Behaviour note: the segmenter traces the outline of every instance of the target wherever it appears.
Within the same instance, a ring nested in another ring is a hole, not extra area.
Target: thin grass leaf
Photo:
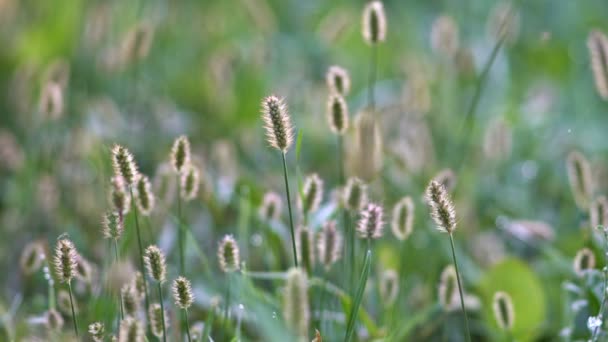
[[[354,299],[354,304],[349,316],[348,322],[347,329],[344,341],[347,342],[351,340],[355,329],[357,317],[359,312],[359,308],[362,300],[370,270],[371,262],[371,250],[368,250],[365,258],[363,268],[360,279],[358,285],[356,295]]]

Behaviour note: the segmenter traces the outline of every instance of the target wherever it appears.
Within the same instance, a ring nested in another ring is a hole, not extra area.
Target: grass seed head
[[[350,90],[351,84],[350,76],[347,70],[339,66],[334,65],[329,68],[326,74],[326,82],[329,89],[331,93],[336,93],[344,96],[348,95]]]
[[[439,302],[442,307],[445,311],[450,311],[455,303],[459,300],[459,293],[458,288],[457,277],[455,269],[453,265],[448,265],[442,272],[440,277],[440,281],[438,290],[438,294]]]
[[[365,184],[360,179],[355,177],[352,177],[348,179],[346,186],[344,190],[343,199],[343,204],[348,210],[353,211],[358,211],[362,209],[367,203],[367,188]]]
[[[499,291],[494,294],[493,299],[493,303],[492,305],[494,317],[498,325],[502,330],[509,331],[512,329],[515,321],[515,314],[512,301],[510,295],[505,292]]]
[[[194,199],[197,197],[200,185],[200,174],[198,168],[193,165],[189,165],[186,170],[182,173],[181,178],[181,191],[180,195],[184,200],[189,201]]]
[[[95,322],[88,325],[88,331],[92,338],[94,342],[103,342],[105,338],[105,327],[103,323],[99,322]]]
[[[139,175],[137,167],[132,154],[124,147],[117,144],[112,147],[112,162],[114,170],[115,176],[121,176],[122,178],[128,186],[134,185]]]
[[[310,313],[308,297],[307,278],[306,273],[302,270],[298,268],[291,268],[287,273],[287,279],[284,291],[284,303],[283,312],[286,323],[290,330],[300,338],[307,338],[310,317]]]
[[[581,277],[589,270],[594,269],[596,263],[595,256],[592,250],[588,248],[581,248],[576,254],[573,263],[574,270],[577,275]]]
[[[364,9],[362,19],[362,32],[364,40],[367,44],[372,45],[385,41],[386,35],[386,20],[383,3],[378,0],[374,0],[367,3]]]
[[[428,186],[426,192],[426,196],[427,204],[429,205],[432,219],[435,221],[438,229],[442,232],[452,233],[456,228],[456,214],[454,206],[444,186],[440,183],[434,180],[432,180]]]
[[[347,131],[349,123],[349,116],[347,104],[342,95],[338,93],[330,93],[328,100],[327,107],[327,116],[329,125],[332,132],[338,135],[343,135]]]
[[[42,91],[40,98],[39,107],[40,112],[45,119],[55,120],[60,118],[64,111],[64,92],[60,84],[53,81],[49,81],[43,86]]]
[[[321,263],[328,269],[340,258],[342,247],[342,237],[336,227],[336,222],[332,220],[325,223],[318,235],[317,242],[317,246],[319,258],[319,262]]]
[[[304,226],[300,226],[296,231],[296,244],[298,256],[298,260],[301,260],[302,265],[305,270],[310,273],[314,267],[315,262],[314,253],[314,238],[313,234],[310,229]]]
[[[600,227],[604,230],[608,229],[608,199],[604,196],[599,196],[594,199],[590,206],[590,220],[592,228],[596,228]]]
[[[115,176],[111,178],[110,201],[116,212],[123,215],[127,214],[130,210],[131,202],[131,197],[129,193],[123,177],[119,176]]]
[[[399,292],[399,278],[398,273],[394,270],[390,269],[383,272],[380,278],[379,286],[379,290],[380,296],[383,302],[387,306],[391,306],[395,301]]]
[[[103,214],[102,225],[103,228],[102,231],[105,238],[110,239],[119,240],[122,235],[124,231],[124,224],[123,217],[119,213],[114,211],[111,211]]]
[[[132,317],[127,317],[121,321],[120,325],[118,342],[145,342],[144,332],[144,328],[142,322]]]
[[[573,195],[576,203],[579,208],[584,210],[588,209],[593,192],[592,186],[592,176],[590,164],[583,154],[577,151],[571,151],[567,158],[567,166],[568,178]]]
[[[172,288],[174,300],[176,305],[182,309],[188,309],[192,304],[194,300],[194,296],[193,295],[190,281],[184,277],[181,276],[174,280]]]
[[[409,197],[403,197],[400,201],[396,203],[393,209],[391,226],[393,233],[397,239],[403,241],[407,239],[412,232],[413,228],[414,214],[414,205],[413,200]]]
[[[45,258],[45,252],[43,247],[41,243],[37,242],[29,242],[24,248],[21,254],[20,259],[20,267],[23,273],[27,275],[30,275],[36,272],[40,269]]]
[[[50,309],[46,312],[45,317],[45,322],[47,329],[53,331],[57,331],[61,330],[64,324],[64,322],[63,318],[59,312],[54,309]]]
[[[281,197],[277,193],[273,192],[268,192],[264,194],[262,204],[259,209],[259,217],[264,221],[279,220],[282,208],[282,204]]]
[[[182,173],[187,166],[190,165],[191,153],[190,142],[186,136],[182,135],[175,140],[172,147],[171,152],[171,163],[175,172]]]
[[[166,280],[166,266],[165,257],[161,250],[155,245],[151,245],[145,249],[144,262],[149,276],[156,281],[161,283]]]
[[[121,293],[122,303],[124,311],[125,316],[137,317],[140,305],[140,300],[137,292],[135,288],[130,284],[125,284],[121,289]]]
[[[293,130],[287,108],[283,100],[273,95],[264,98],[262,102],[262,117],[265,125],[266,135],[269,144],[273,147],[285,153],[286,153],[293,141]]]
[[[166,311],[163,316],[162,306],[158,303],[152,303],[150,306],[148,311],[150,323],[150,330],[152,331],[153,335],[160,339],[163,335],[163,317],[165,317],[165,330],[168,326],[168,321]]]
[[[77,260],[77,252],[73,244],[70,240],[64,238],[58,241],[55,250],[54,264],[55,268],[55,273],[59,281],[63,283],[68,283],[76,276]]]
[[[383,218],[383,208],[379,205],[372,203],[368,203],[361,212],[359,221],[357,226],[357,230],[360,238],[365,239],[377,239],[382,236],[384,223]]]
[[[226,235],[219,243],[218,253],[218,257],[220,268],[223,272],[228,273],[233,272],[238,270],[240,266],[239,251],[238,245],[232,235]]]
[[[300,206],[304,214],[314,212],[318,209],[323,197],[323,182],[315,172],[306,178],[304,183],[303,190],[303,197],[300,202]]]
[[[142,174],[136,182],[135,191],[134,196],[135,194],[136,203],[141,213],[145,216],[149,216],[153,209],[155,204],[155,197],[151,189],[151,185],[150,181],[148,177]]]
[[[596,89],[598,93],[603,100],[608,100],[608,38],[605,34],[598,30],[592,30],[589,34],[587,41],[587,46],[589,51],[591,64],[591,68],[593,75]]]

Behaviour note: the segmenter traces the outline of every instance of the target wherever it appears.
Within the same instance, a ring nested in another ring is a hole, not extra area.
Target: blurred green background
[[[267,271],[263,244],[257,240],[264,228],[255,215],[264,191],[283,191],[279,155],[266,144],[259,112],[261,98],[272,93],[285,97],[302,145],[297,159],[293,151],[288,154],[293,182],[315,171],[325,180],[325,207],[312,222],[320,222],[330,216],[337,183],[335,140],[326,123],[327,88],[324,75],[330,65],[341,65],[351,73],[352,90],[346,98],[352,117],[366,106],[370,50],[361,37],[361,13],[365,1],[225,0],[183,1],[0,0],[0,272],[0,308],[5,330],[16,330],[16,336],[27,336],[46,307],[46,285],[42,275],[26,276],[15,266],[26,243],[39,239],[52,246],[57,236],[68,232],[83,255],[101,270],[106,268],[107,243],[101,243],[100,216],[108,207],[107,196],[111,172],[110,147],[117,142],[131,149],[143,173],[155,177],[159,164],[167,160],[172,142],[181,133],[190,136],[196,163],[203,169],[203,189],[198,199],[185,210],[195,239],[188,250],[194,273],[206,269],[200,255],[205,254],[212,274],[219,274],[214,251],[222,234],[235,233],[250,270]],[[456,238],[467,291],[477,296],[483,308],[471,314],[475,340],[500,340],[500,335],[489,309],[493,291],[508,289],[513,296],[517,319],[514,335],[520,340],[555,340],[568,328],[575,338],[588,338],[585,316],[572,308],[573,300],[563,284],[570,281],[589,293],[583,296],[587,316],[598,310],[600,298],[572,270],[572,257],[581,247],[591,247],[598,257],[597,268],[603,267],[602,240],[590,231],[587,211],[578,209],[567,182],[566,157],[571,150],[579,150],[591,161],[596,195],[607,192],[608,105],[595,91],[586,42],[590,30],[608,31],[607,1],[513,1],[514,30],[501,46],[488,72],[470,132],[462,129],[477,82],[498,41],[491,32],[497,11],[508,3],[477,0],[445,1],[386,0],[388,39],[378,47],[378,78],[374,87],[384,149],[383,167],[370,184],[371,197],[389,210],[401,196],[411,195],[416,205],[415,232],[405,243],[394,239],[388,227],[377,247],[373,282],[384,268],[397,268],[403,272],[397,317],[414,326],[397,340],[461,340],[459,312],[444,314],[433,311],[439,274],[451,260],[447,238],[433,229],[422,195],[429,178],[450,167],[457,177],[453,190],[459,225]],[[444,14],[453,18],[458,28],[458,48],[452,56],[432,46],[431,33],[435,20]],[[172,250],[174,237],[170,203],[148,220],[148,240]],[[262,292],[274,298],[259,309],[271,315],[280,299],[275,285],[264,282],[242,292],[253,307]],[[363,304],[380,330],[395,331],[389,312],[373,294]],[[221,294],[221,283],[208,276],[192,280],[203,294],[198,319],[203,320],[210,297]],[[246,339],[269,340],[276,323],[259,324],[251,308]],[[122,252],[129,254],[132,233],[122,245]],[[90,323],[101,309],[89,308]],[[57,103],[49,84],[60,94]],[[330,277],[341,283],[339,272]]]

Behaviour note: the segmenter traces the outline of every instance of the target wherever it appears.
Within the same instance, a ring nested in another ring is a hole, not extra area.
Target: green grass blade
[[[368,249],[364,262],[364,264],[360,279],[358,285],[357,290],[352,309],[349,316],[348,322],[347,329],[344,341],[347,342],[351,340],[354,332],[355,327],[360,305],[362,300],[365,289],[371,266],[371,250]]]

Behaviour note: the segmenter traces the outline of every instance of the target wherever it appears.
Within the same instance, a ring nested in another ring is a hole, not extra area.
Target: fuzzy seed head
[[[339,66],[334,65],[329,68],[326,74],[326,82],[329,89],[331,93],[336,93],[345,96],[349,94],[351,83],[350,76],[347,70]]]
[[[505,292],[500,291],[495,293],[493,297],[493,303],[492,307],[493,309],[494,317],[498,325],[502,330],[509,331],[513,328],[514,323],[515,319],[515,315],[512,300],[509,294]]]
[[[310,317],[310,313],[308,297],[307,278],[306,274],[303,270],[296,268],[291,268],[287,273],[287,277],[286,286],[284,292],[284,307],[283,312],[285,320],[290,330],[300,338],[307,337]]]
[[[365,207],[360,213],[360,218],[357,226],[357,230],[360,238],[365,239],[376,239],[382,237],[384,223],[383,218],[383,208],[379,205],[372,203],[368,203]]]
[[[293,141],[293,130],[287,108],[282,99],[280,99],[273,95],[272,95],[265,98],[262,102],[262,117],[265,125],[266,135],[269,144],[273,147],[285,153],[286,153]]]
[[[47,329],[53,331],[57,331],[61,330],[64,324],[64,320],[59,312],[53,309],[51,309],[46,312],[45,317],[45,322]]]
[[[301,260],[302,265],[305,270],[310,274],[314,266],[315,261],[314,258],[314,253],[313,234],[309,228],[300,225],[296,232],[296,245],[298,257],[298,260]]]
[[[440,183],[434,180],[432,180],[426,190],[426,200],[431,212],[431,216],[435,222],[439,231],[443,232],[452,233],[456,228],[456,215],[454,206],[444,186]]]
[[[103,323],[99,322],[94,322],[96,323],[91,323],[88,327],[88,331],[92,338],[94,342],[103,342],[105,337],[105,327]]]
[[[151,185],[150,181],[148,177],[142,174],[138,179],[136,183],[134,197],[135,195],[136,203],[141,213],[145,216],[149,216],[154,207],[155,203],[155,197],[151,189]]]
[[[259,209],[259,217],[264,221],[268,221],[279,220],[282,208],[282,204],[281,197],[277,193],[273,192],[268,192],[264,194],[264,195],[261,207]]]
[[[395,301],[399,292],[399,280],[398,273],[394,270],[390,269],[384,271],[381,276],[379,286],[380,297],[386,306],[391,306]]]
[[[459,49],[459,30],[456,22],[451,16],[443,15],[436,19],[433,23],[431,31],[431,46],[434,51],[439,54],[448,57],[453,57]]]
[[[595,256],[593,252],[588,248],[583,248],[576,253],[573,264],[575,273],[580,277],[584,276],[585,272],[594,268],[596,263]]]
[[[342,246],[342,237],[336,227],[336,222],[332,220],[325,223],[318,235],[317,242],[317,246],[319,258],[319,262],[323,264],[327,271],[340,257]]]
[[[20,267],[22,271],[25,275],[30,275],[36,272],[40,269],[45,258],[45,254],[44,249],[41,243],[37,242],[29,242],[24,248],[21,254],[20,261]]]
[[[349,117],[348,108],[346,102],[342,96],[338,93],[330,93],[328,100],[327,107],[327,116],[329,125],[332,132],[338,135],[343,135],[347,131],[349,122]]]
[[[120,176],[124,179],[125,183],[129,186],[134,185],[138,177],[138,170],[132,154],[124,147],[120,145],[115,145],[112,149],[112,162],[114,170],[115,175]]]
[[[446,311],[450,311],[453,305],[453,303],[459,300],[459,295],[456,271],[453,265],[449,265],[442,271],[439,284],[438,293],[439,301],[442,307]]]
[[[200,182],[200,176],[198,168],[190,164],[182,174],[181,179],[181,191],[180,195],[184,200],[189,201],[195,199],[198,194]]]
[[[144,262],[149,276],[156,281],[161,283],[166,280],[166,266],[165,257],[161,250],[155,245],[152,245],[146,248],[144,258]]]
[[[587,40],[587,44],[589,51],[591,63],[591,68],[593,75],[597,92],[603,100],[608,100],[608,38],[605,34],[598,30],[592,30],[589,35]]]
[[[236,271],[239,269],[240,262],[239,255],[239,249],[237,244],[235,240],[232,235],[226,235],[219,243],[218,253],[218,257],[220,268],[223,272],[228,273]]]
[[[93,275],[93,268],[90,262],[85,259],[81,254],[77,254],[76,261],[77,262],[76,266],[76,273],[75,277],[79,280],[86,283],[91,283]]]
[[[190,165],[191,154],[191,150],[189,141],[186,136],[182,135],[175,140],[171,150],[171,163],[176,173],[182,173],[186,166]]]
[[[568,178],[573,195],[576,203],[579,208],[584,210],[588,209],[593,192],[592,185],[592,177],[591,168],[589,162],[584,155],[577,151],[573,151],[568,155],[567,162],[567,166]]]
[[[453,170],[449,168],[447,168],[438,172],[433,178],[433,180],[437,181],[439,183],[444,186],[445,189],[448,193],[453,191],[455,189],[457,181],[457,178]]]
[[[364,9],[362,19],[362,32],[364,40],[367,44],[372,45],[385,41],[386,33],[386,20],[383,3],[378,0],[374,0],[367,3]]]
[[[393,233],[397,239],[403,241],[407,239],[412,232],[413,228],[414,212],[414,205],[413,200],[409,197],[403,197],[400,201],[396,203],[393,209],[391,226]]]
[[[55,268],[55,272],[57,277],[60,282],[64,283],[68,283],[76,276],[77,260],[77,252],[73,244],[70,240],[66,239],[62,239],[57,242],[55,250],[54,264]]]
[[[362,209],[367,203],[367,189],[364,183],[360,179],[355,177],[352,177],[348,179],[346,186],[344,190],[343,199],[343,204],[348,210],[353,211],[358,211]]]
[[[181,276],[174,280],[172,288],[174,300],[176,305],[182,309],[188,309],[192,304],[194,300],[194,296],[193,295],[190,281],[184,277]]]
[[[105,238],[110,239],[118,240],[122,236],[124,229],[124,222],[122,216],[118,212],[112,211],[104,214],[102,220],[102,227],[103,227],[102,231]]]
[[[111,182],[110,197],[110,201],[116,212],[123,215],[127,214],[129,212],[131,204],[131,197],[127,190],[127,186],[122,176],[113,176]]]
[[[137,271],[133,277],[132,282],[131,280],[131,285],[135,292],[135,294],[139,301],[142,301],[145,297],[145,290],[146,288],[144,283],[145,279],[142,273],[138,271]]]
[[[149,308],[150,329],[155,337],[160,338],[163,336],[163,316],[165,319],[165,330],[168,326],[168,321],[166,312],[163,313],[162,306],[158,303],[152,303]]]
[[[590,220],[592,228],[596,228],[600,227],[605,230],[608,229],[608,199],[604,196],[599,196],[591,203],[590,210]]]
[[[323,193],[323,182],[316,173],[315,173],[308,176],[305,180],[303,188],[303,197],[300,202],[300,206],[304,214],[306,214],[314,212],[318,209],[322,199]]]
[[[351,168],[355,175],[367,182],[373,180],[381,170],[383,163],[383,138],[380,127],[378,123],[377,117],[373,111],[368,110],[364,110],[357,115],[354,122],[354,126],[355,130],[352,143],[347,146],[351,149]]]
[[[118,342],[144,342],[144,328],[142,322],[132,317],[127,317],[121,321],[120,325]]]
[[[121,289],[121,293],[122,303],[124,310],[125,316],[137,317],[137,314],[139,310],[139,300],[137,292],[134,287],[130,284],[125,284]]]

